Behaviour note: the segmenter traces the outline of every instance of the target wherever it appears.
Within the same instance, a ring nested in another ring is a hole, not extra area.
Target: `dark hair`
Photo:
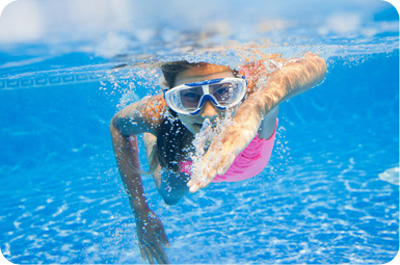
[[[179,172],[179,162],[186,159],[189,159],[190,154],[193,149],[194,148],[192,144],[194,136],[182,123],[179,119],[174,117],[171,117],[166,119],[166,120],[158,132],[156,145],[157,149],[157,157],[162,167],[166,168],[175,172]]]
[[[178,172],[179,170],[179,162],[188,156],[193,147],[192,144],[194,137],[190,132],[177,117],[177,113],[170,109],[169,110],[171,116],[166,118],[165,122],[162,125],[156,136],[157,138],[157,152],[158,160],[162,167]],[[186,61],[176,61],[167,63],[161,65],[161,69],[167,86],[170,88],[174,87],[177,75],[193,66],[200,65],[197,63],[190,63]]]
[[[161,70],[162,72],[167,85],[170,88],[174,87],[176,79],[176,77],[179,73],[184,71],[190,68],[190,67],[198,65],[198,63],[190,63],[186,61],[182,60],[184,61],[176,61],[162,64],[161,66]]]
[[[171,88],[175,86],[176,77],[179,73],[188,69],[195,66],[200,67],[208,64],[203,62],[195,63],[190,63],[187,61],[183,60],[181,61],[176,61],[162,64],[161,67],[162,72],[165,80],[168,87]],[[238,77],[238,72],[237,70],[233,70],[233,74]]]

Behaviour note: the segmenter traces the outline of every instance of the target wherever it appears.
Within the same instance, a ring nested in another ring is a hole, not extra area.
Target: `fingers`
[[[191,179],[187,184],[188,187],[190,192],[193,193],[197,191],[201,188],[207,187],[213,178],[218,175],[223,176],[229,169],[233,163],[236,157],[234,154],[222,154],[224,155],[219,155],[219,161],[216,165],[214,162],[212,166],[213,168],[214,169],[208,168],[206,169],[208,170],[203,170],[199,173],[193,172],[193,175]],[[202,181],[197,180],[196,176],[200,176],[198,175],[202,176]]]
[[[153,244],[152,245],[156,253],[155,257],[156,257],[158,263],[161,264],[169,264],[169,260],[166,254],[164,249],[161,244],[161,243],[167,248],[169,248],[170,247],[168,239],[164,231],[163,225],[160,222],[160,228],[158,231],[159,242],[157,242]]]
[[[210,174],[207,178],[207,180],[201,182],[195,179],[191,179],[187,185],[189,186],[189,191],[193,193],[197,191],[198,189],[207,187],[211,181],[212,178],[209,176],[215,176],[215,174]]]
[[[209,181],[211,174],[205,170],[200,171],[202,172],[193,172],[193,174],[187,185],[189,187],[189,191],[193,193],[197,191],[198,189],[202,187],[206,187],[209,183],[211,181]],[[204,180],[200,181],[196,176],[203,176],[202,179]]]
[[[194,183],[196,184],[192,184],[189,189],[190,192],[193,193],[197,191],[200,187],[200,183]]]
[[[157,244],[151,244],[152,248],[151,249],[153,256],[157,261],[160,264],[169,264],[169,260],[164,250],[161,245],[156,243]]]
[[[162,245],[169,248],[169,243],[161,222],[160,222],[158,228],[154,232],[152,241],[146,241],[146,242],[141,240],[139,243],[139,248],[141,256],[144,262],[147,259],[150,264],[154,264],[155,260],[158,264],[169,264],[169,260]]]
[[[204,172],[204,171],[201,173],[193,174],[192,178],[191,179],[187,184],[188,188],[189,186],[189,191],[192,193],[196,192],[199,188],[202,188],[207,187],[213,177],[210,176],[215,176],[215,173],[214,175],[208,172]],[[201,181],[196,178],[196,174],[197,175],[206,176],[202,178],[205,179]]]
[[[163,263],[156,250],[155,249],[155,245],[151,243],[149,243],[148,247],[149,251],[151,254],[152,258],[155,258],[157,262],[157,263],[162,264],[163,264]]]
[[[139,244],[139,248],[141,252],[141,254],[143,259],[143,254],[142,254],[143,252],[149,262],[149,264],[155,264],[153,259],[152,254],[149,247],[145,245],[141,244]]]
[[[163,227],[160,232],[159,230],[159,236],[161,243],[165,246],[163,247],[169,248],[170,246],[168,239],[165,233]]]
[[[144,261],[148,260],[149,264],[155,264],[154,259],[156,260],[158,264],[168,264],[170,263],[168,258],[161,244],[157,243],[151,243],[144,245],[145,244],[140,244],[139,248],[143,261]]]
[[[142,244],[139,244],[139,248],[141,256],[143,261],[146,261],[146,256],[145,252],[143,248],[144,247],[140,245]]]

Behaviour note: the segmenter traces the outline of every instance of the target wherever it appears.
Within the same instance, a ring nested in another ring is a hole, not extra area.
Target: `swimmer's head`
[[[223,78],[229,78],[236,77],[236,72],[227,66],[204,63],[190,63],[186,61],[177,61],[175,62],[169,63],[162,65],[161,69],[163,73],[166,85],[170,88],[185,84],[207,80]],[[219,117],[223,116],[225,111],[217,108],[210,100],[206,100],[199,111],[195,115],[191,114],[187,114],[177,113],[171,110],[171,112],[174,116],[178,116],[182,123],[191,133],[195,134],[199,132],[205,119],[215,120]]]

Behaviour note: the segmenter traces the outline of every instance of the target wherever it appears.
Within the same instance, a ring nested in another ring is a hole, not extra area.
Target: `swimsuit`
[[[275,129],[271,137],[267,140],[258,138],[258,133],[253,139],[250,143],[235,159],[233,163],[226,173],[222,176],[218,175],[210,182],[234,182],[244,180],[253,177],[257,175],[265,168],[269,161],[273,148],[278,121],[277,118]],[[191,171],[192,161],[181,161],[179,164],[182,172],[191,175]]]

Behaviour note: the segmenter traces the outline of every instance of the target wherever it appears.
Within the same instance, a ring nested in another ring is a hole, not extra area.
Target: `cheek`
[[[199,129],[195,126],[193,124],[192,117],[189,117],[185,115],[178,114],[178,118],[180,119],[182,123],[190,132],[194,134],[198,133]]]

